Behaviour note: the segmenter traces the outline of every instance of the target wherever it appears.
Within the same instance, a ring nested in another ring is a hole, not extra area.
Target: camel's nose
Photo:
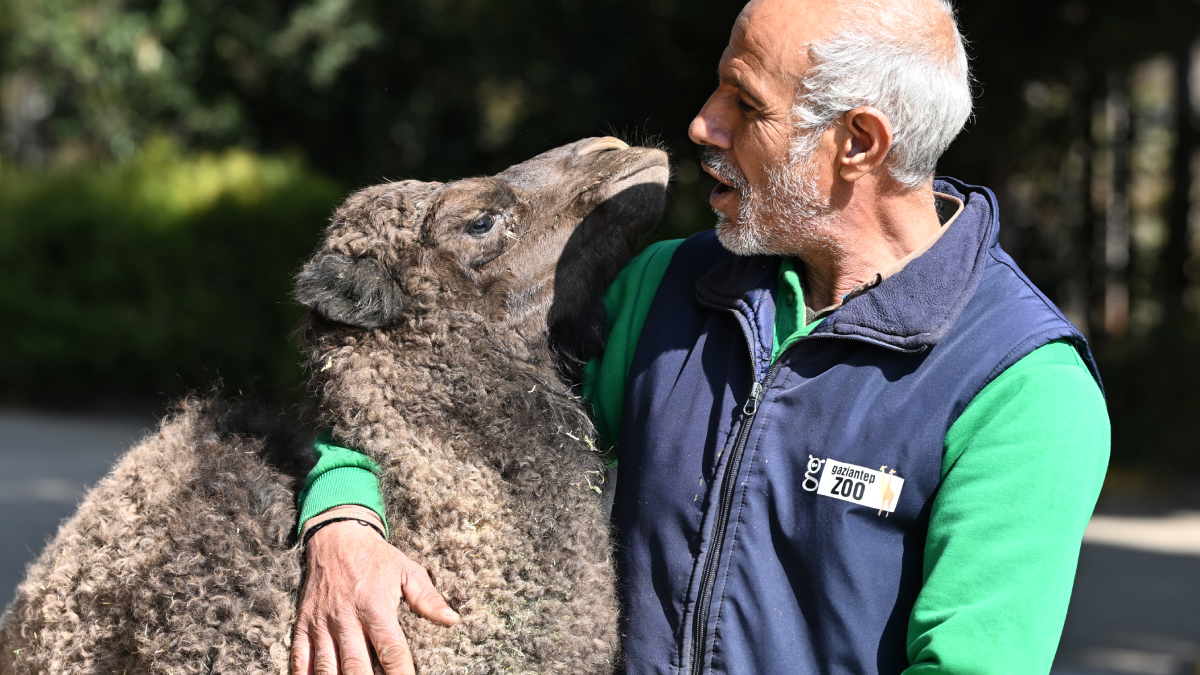
[[[628,149],[630,146],[616,137],[602,137],[594,140],[584,145],[575,152],[578,157],[582,157],[594,154],[608,150],[621,150]]]

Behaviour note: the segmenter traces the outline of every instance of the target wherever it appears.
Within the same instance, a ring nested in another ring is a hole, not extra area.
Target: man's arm
[[[330,523],[309,536],[310,531],[333,518],[352,518],[372,523],[386,532],[384,509],[378,486],[378,465],[363,454],[335,444],[327,430],[318,435],[313,445],[317,462],[299,496],[301,541],[307,540],[305,581],[294,632],[291,661],[293,674],[368,675],[372,672],[368,641],[387,675],[411,675],[415,673],[412,656],[395,614],[402,598],[421,617],[449,626],[460,620],[434,587],[426,571],[387,542],[376,531],[353,520]]]
[[[1072,588],[1081,541],[1105,475],[1109,455],[1110,429],[1105,403],[1099,387],[1071,344],[1057,341],[1033,352],[995,379],[972,402],[947,435],[942,486],[933,504],[925,552],[924,583],[909,623],[909,675],[1006,675],[1012,673],[1048,673],[1059,643]]]
[[[421,567],[368,529],[349,520],[324,527],[311,538],[305,553],[308,565],[292,649],[292,672],[299,675],[320,674],[370,675],[368,640],[374,647],[387,675],[408,675],[414,672],[412,658],[395,614],[401,598],[421,617],[450,626],[458,620]],[[587,364],[584,397],[594,405],[600,434],[611,444],[615,444],[629,365],[652,299],[681,240],[653,244],[622,270],[605,299],[611,323],[605,355]],[[314,526],[332,517],[361,517],[386,527],[384,505],[377,485],[378,465],[361,453],[334,444],[327,433],[318,437],[313,448],[318,460],[299,497],[301,536]]]

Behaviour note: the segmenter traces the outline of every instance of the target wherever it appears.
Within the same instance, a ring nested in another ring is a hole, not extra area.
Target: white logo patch
[[[875,470],[833,460],[823,460],[810,456],[803,488],[823,496],[832,497],[878,510],[878,514],[894,512],[905,480],[895,476],[895,469],[888,470],[887,465]]]

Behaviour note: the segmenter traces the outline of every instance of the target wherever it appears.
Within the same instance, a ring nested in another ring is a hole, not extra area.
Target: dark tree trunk
[[[1095,169],[1096,141],[1094,132],[1095,118],[1098,102],[1098,93],[1094,77],[1089,75],[1078,110],[1083,145],[1082,208],[1081,247],[1087,324],[1086,329],[1089,339],[1099,342],[1104,330],[1104,302],[1105,276],[1103,227],[1098,227],[1099,214],[1096,208],[1095,191]]]
[[[1175,118],[1176,136],[1172,165],[1172,192],[1168,213],[1168,236],[1162,259],[1164,270],[1164,304],[1168,318],[1175,318],[1183,312],[1188,282],[1186,267],[1191,254],[1189,225],[1190,197],[1192,182],[1192,161],[1196,134],[1194,122],[1190,82],[1192,55],[1191,45],[1184,45],[1176,54]]]
[[[1108,111],[1111,135],[1110,144],[1112,163],[1110,193],[1106,205],[1104,247],[1105,275],[1104,321],[1106,334],[1110,337],[1122,337],[1127,333],[1129,325],[1129,282],[1131,205],[1129,191],[1131,180],[1131,163],[1133,132],[1129,73],[1122,70],[1112,76],[1110,84]]]

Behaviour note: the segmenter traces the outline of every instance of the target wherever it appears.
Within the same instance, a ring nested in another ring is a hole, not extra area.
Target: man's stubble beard
[[[816,155],[822,134],[811,131],[802,131],[791,141],[788,157],[777,165],[768,167],[766,189],[758,189],[750,185],[742,172],[728,160],[726,155],[710,148],[704,152],[703,161],[739,194],[739,209],[735,223],[725,213],[714,209],[717,216],[716,235],[724,247],[737,255],[795,255],[803,260],[815,256],[835,255],[842,248],[838,234],[840,220],[829,202],[829,197],[820,193],[818,186],[819,166]]]

